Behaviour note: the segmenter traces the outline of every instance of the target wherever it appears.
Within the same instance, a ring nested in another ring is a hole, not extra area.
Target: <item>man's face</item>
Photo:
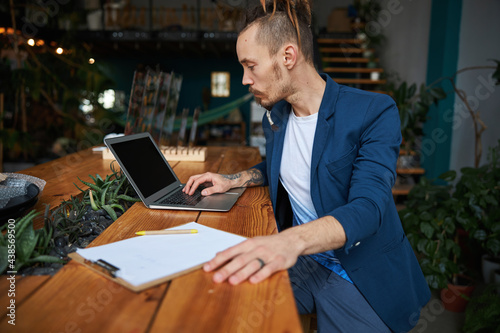
[[[274,56],[270,56],[266,46],[257,43],[256,38],[257,26],[253,25],[241,34],[238,38],[236,48],[239,62],[242,64],[244,70],[242,84],[249,86],[249,91],[254,94],[257,103],[269,110],[279,101],[285,98],[291,90],[291,85],[285,77],[287,73],[279,63],[279,53]]]

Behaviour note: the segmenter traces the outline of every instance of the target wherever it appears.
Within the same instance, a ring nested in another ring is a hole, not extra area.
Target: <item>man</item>
[[[402,228],[393,200],[391,190],[396,177],[395,170],[401,139],[398,111],[390,97],[338,85],[326,75],[319,75],[314,68],[309,4],[305,1],[274,1],[264,9],[259,7],[251,13],[237,40],[238,58],[244,69],[243,82],[255,96],[256,101],[269,110],[262,121],[266,139],[266,160],[250,169],[233,175],[208,173],[192,176],[183,191],[190,194],[203,182],[213,183],[201,193],[205,195],[226,191],[234,187],[268,185],[280,234],[252,238],[220,253],[204,266],[205,271],[214,271],[213,280],[218,283],[225,281],[235,285],[247,280],[252,283],[258,283],[277,271],[288,269],[299,313],[317,313],[319,331],[329,332],[366,332],[409,331],[417,322],[421,308],[429,300],[430,293],[420,268]]]

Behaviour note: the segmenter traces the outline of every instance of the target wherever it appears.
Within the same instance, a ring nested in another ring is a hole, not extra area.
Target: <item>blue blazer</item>
[[[329,76],[322,74],[326,87],[318,115],[311,162],[311,195],[318,217],[330,215],[336,218],[344,228],[347,238],[346,244],[335,252],[353,282],[385,323],[395,332],[409,331],[417,323],[421,308],[430,300],[430,291],[411,247],[404,233],[394,202],[391,190],[396,180],[396,166],[401,140],[400,122],[397,108],[392,98],[386,95],[367,92],[337,84]],[[266,138],[266,160],[256,166],[264,176],[264,185],[268,185],[279,230],[290,227],[292,214],[288,196],[279,179],[284,138],[291,106],[284,100],[274,106],[271,112],[271,119],[277,127],[272,128],[266,116],[263,117],[263,127]]]

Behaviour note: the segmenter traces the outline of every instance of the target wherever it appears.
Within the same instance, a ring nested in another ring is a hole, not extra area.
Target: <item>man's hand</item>
[[[287,269],[293,266],[296,262],[301,251],[291,239],[282,233],[282,234],[252,238],[230,248],[218,253],[214,258],[203,266],[203,269],[208,272],[218,269],[213,276],[213,281],[219,283],[228,280],[229,284],[236,285],[247,280],[252,283],[257,283],[262,281],[278,271]],[[263,260],[263,266],[259,260]]]
[[[231,179],[230,175],[224,175],[208,172],[207,173],[191,176],[183,189],[183,192],[192,195],[198,187],[202,184],[211,182],[212,186],[206,188],[202,191],[202,195],[207,196],[216,193],[223,193],[234,187],[234,179]]]
[[[333,216],[325,216],[316,220],[297,226],[292,227],[274,235],[252,238],[219,253],[210,261],[202,267],[207,272],[218,270],[214,273],[213,281],[219,283],[227,280],[231,284],[236,285],[248,279],[251,283],[257,283],[267,278],[277,271],[288,269],[295,264],[299,255],[306,255],[340,248],[346,244],[346,234],[341,224]]]
[[[253,168],[245,171],[233,174],[220,174],[208,172],[207,173],[191,176],[183,189],[183,192],[192,195],[197,188],[202,184],[211,182],[212,186],[206,188],[202,191],[202,195],[210,195],[216,193],[222,193],[226,192],[232,188],[239,187],[245,187],[262,185],[264,180],[261,172],[257,169]]]

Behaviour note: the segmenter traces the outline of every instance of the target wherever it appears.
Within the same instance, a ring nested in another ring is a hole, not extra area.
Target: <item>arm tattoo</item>
[[[238,174],[222,174],[221,176],[227,179],[232,180],[237,179],[241,177],[241,173],[236,173]]]
[[[247,187],[251,186],[255,186],[262,185],[264,181],[263,176],[260,170],[254,168],[252,169],[247,170],[249,177],[250,177],[243,185]]]
[[[249,177],[247,181],[242,184],[242,188],[243,187],[257,186],[263,184],[263,177],[260,171],[260,170],[253,168],[255,169],[251,169],[247,170]],[[238,179],[242,177],[242,172],[238,172],[240,173],[232,174],[221,174],[221,176],[229,180],[233,180]]]

